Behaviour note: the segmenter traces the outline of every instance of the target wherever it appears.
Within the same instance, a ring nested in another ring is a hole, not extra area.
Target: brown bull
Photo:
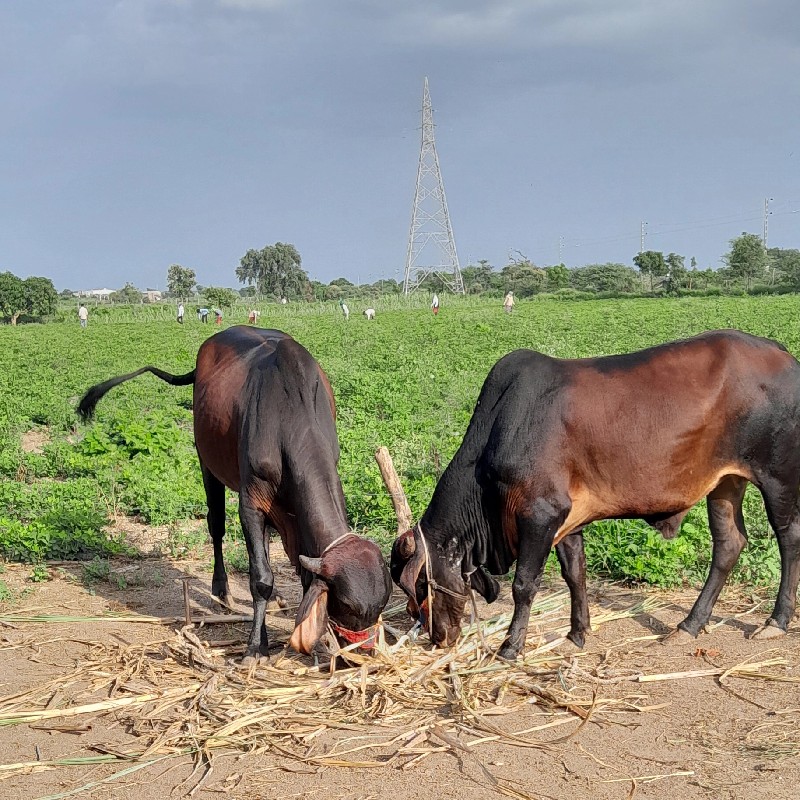
[[[449,645],[456,639],[470,585],[492,601],[499,587],[491,574],[503,574],[517,561],[512,593],[516,609],[500,656],[514,658],[523,649],[531,607],[549,550],[555,545],[572,600],[570,638],[581,647],[589,627],[582,534],[588,522],[610,518],[642,518],[669,538],[676,534],[687,511],[705,496],[714,548],[709,576],[693,608],[671,636],[695,637],[708,621],[717,597],[747,540],[741,505],[748,481],[760,490],[781,552],[781,582],[773,615],[757,635],[766,638],[784,634],[793,615],[800,572],[800,365],[780,344],[740,332],[719,331],[625,355],[573,360],[556,359],[530,350],[518,350],[501,359],[487,376],[463,442],[439,482],[419,525],[397,538],[392,551],[392,575],[409,597],[409,612],[424,620],[435,643]]]
[[[173,385],[193,385],[194,434],[208,503],[208,523],[214,550],[213,593],[223,599],[230,597],[222,550],[225,521],[225,487],[239,494],[239,513],[249,558],[250,588],[254,606],[254,619],[244,659],[248,661],[268,652],[265,611],[275,583],[268,559],[268,525],[278,530],[289,559],[300,574],[304,592],[290,643],[301,652],[309,653],[330,624],[343,644],[368,643],[375,635],[378,618],[389,597],[391,582],[378,546],[350,532],[337,465],[340,451],[335,426],[335,405],[327,377],[312,356],[291,337],[279,331],[236,326],[210,337],[199,349],[195,370],[178,377],[149,366],[91,387],[77,408],[84,418],[90,417],[99,399],[111,388],[147,371]]]

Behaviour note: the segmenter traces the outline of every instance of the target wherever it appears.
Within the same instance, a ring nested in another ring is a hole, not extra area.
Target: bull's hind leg
[[[713,544],[712,561],[707,580],[698,598],[687,617],[678,626],[678,630],[695,638],[702,628],[708,623],[715,603],[723,586],[747,541],[746,532],[742,511],[742,503],[747,483],[745,479],[738,476],[728,476],[707,496],[708,515]],[[680,639],[679,635],[669,635],[673,639]]]
[[[800,511],[796,487],[787,492],[784,486],[774,491],[763,487],[761,489],[770,523],[776,535],[781,556],[781,580],[775,607],[766,625],[754,634],[754,638],[763,639],[773,638],[784,635],[795,612],[798,584],[800,577]]]
[[[570,592],[571,604],[571,628],[567,637],[579,648],[584,648],[586,633],[590,631],[590,619],[586,586],[586,563],[584,545],[583,529],[581,528],[567,536],[556,545],[556,553],[560,564],[562,576],[567,584]]]
[[[268,652],[268,639],[264,620],[268,601],[272,593],[274,582],[274,577],[268,559],[267,518],[263,511],[253,505],[245,492],[240,492],[239,514],[248,553],[250,589],[253,602],[253,622],[243,662],[246,665],[258,659],[259,655],[267,656]]]
[[[225,533],[225,486],[201,463],[201,469],[203,482],[206,494],[208,510],[207,519],[210,536],[212,540],[214,559],[212,582],[212,594],[217,597],[227,606],[231,608],[231,601],[228,580],[223,558],[222,543]]]

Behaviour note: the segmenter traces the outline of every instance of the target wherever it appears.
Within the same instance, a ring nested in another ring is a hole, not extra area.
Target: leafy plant
[[[28,580],[35,583],[48,581],[50,577],[49,571],[46,565],[42,564],[35,564],[33,567],[29,576]]]
[[[394,537],[395,516],[372,455],[381,444],[390,449],[416,519],[427,506],[438,478],[461,442],[485,376],[500,356],[524,346],[564,359],[628,351],[718,327],[737,327],[782,341],[792,352],[800,352],[800,329],[786,322],[795,318],[795,297],[682,297],[658,299],[600,300],[574,289],[553,287],[554,295],[521,302],[510,317],[493,297],[448,298],[435,320],[424,297],[386,296],[368,299],[380,312],[373,325],[360,318],[359,299],[351,299],[351,321],[345,326],[336,303],[260,304],[265,325],[286,330],[311,351],[331,379],[338,410],[337,426],[341,449],[339,469],[352,525],[388,546]],[[173,554],[190,553],[195,545],[190,523],[206,514],[205,497],[192,437],[192,389],[172,387],[147,374],[112,390],[99,405],[95,423],[79,425],[73,408],[89,385],[152,363],[177,373],[191,369],[199,346],[215,329],[191,319],[176,333],[173,306],[139,305],[124,308],[97,307],[84,336],[74,336],[74,306],[63,312],[72,325],[0,326],[0,557],[37,564],[48,558],[104,558],[129,549],[123,540],[110,538],[106,524],[113,516],[128,515],[148,523],[175,526],[167,546]],[[667,543],[640,521],[599,522],[585,535],[591,570],[617,578],[670,584],[703,580],[710,564],[711,541],[703,504],[689,514],[677,539]],[[780,559],[757,492],[750,490],[744,500],[749,542],[734,573],[737,580],[762,584],[776,581]],[[228,542],[241,569],[246,570],[246,551],[238,542],[235,495],[227,493]],[[47,426],[50,441],[41,453],[27,453],[21,446],[21,436],[35,426]],[[226,308],[226,322],[246,322],[251,300]]]
[[[125,577],[121,574],[117,573],[112,570],[110,562],[106,559],[95,558],[83,566],[83,581],[85,585],[90,586],[98,583],[105,582],[110,584],[119,590],[127,588],[128,583]]]

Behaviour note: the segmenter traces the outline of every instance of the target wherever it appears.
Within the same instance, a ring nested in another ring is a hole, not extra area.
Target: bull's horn
[[[320,574],[322,570],[323,564],[322,558],[313,558],[301,555],[299,557],[300,564],[307,570],[315,574]]]
[[[402,558],[407,560],[412,557],[416,550],[416,544],[413,530],[410,530],[400,536],[398,542],[398,551]]]

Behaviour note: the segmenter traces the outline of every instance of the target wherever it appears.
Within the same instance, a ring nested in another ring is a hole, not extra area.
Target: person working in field
[[[182,302],[178,305],[177,314],[177,321],[179,324],[183,324],[184,315],[185,309]]]
[[[81,328],[86,328],[88,319],[88,310],[84,304],[81,304],[78,311],[78,315],[80,323]]]
[[[342,298],[339,302],[345,320],[349,320],[349,309],[347,305]]]
[[[439,301],[438,294],[434,293],[432,300],[431,307],[433,315],[438,315],[439,307]]]
[[[509,314],[513,312],[514,300],[513,292],[509,291],[506,295],[504,299],[503,306],[505,313]]]
[[[221,326],[223,317],[223,313],[221,309],[213,309],[215,314],[215,323],[217,326]]]
[[[198,308],[198,319],[203,323],[207,323],[209,313],[209,309],[204,307]]]

